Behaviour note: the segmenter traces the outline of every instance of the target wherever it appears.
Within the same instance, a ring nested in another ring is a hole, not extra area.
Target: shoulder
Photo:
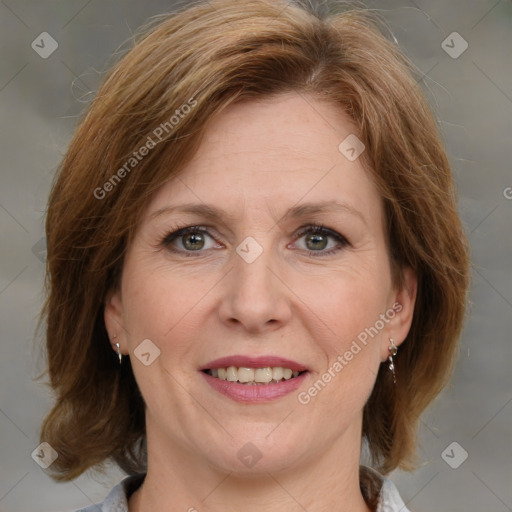
[[[366,500],[376,505],[376,512],[410,512],[406,507],[394,483],[389,479],[382,475],[372,468],[365,466],[360,466],[360,483],[361,489]]]
[[[139,488],[145,478],[145,474],[139,474],[137,475],[129,476],[125,478],[115,486],[111,490],[103,502],[86,507],[75,512],[128,512],[128,500],[132,493]]]

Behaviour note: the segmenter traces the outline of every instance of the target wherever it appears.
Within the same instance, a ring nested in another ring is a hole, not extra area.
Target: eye
[[[298,247],[304,250],[308,251],[309,255],[314,256],[323,256],[334,253],[338,251],[349,244],[345,237],[335,231],[320,225],[315,224],[307,227],[299,232],[297,240],[304,238],[304,247]]]
[[[221,247],[208,232],[208,228],[204,226],[189,226],[181,228],[176,226],[172,231],[163,238],[160,245],[171,251],[189,256],[197,255],[209,249]],[[320,225],[315,224],[307,226],[300,231],[297,236],[296,241],[304,239],[304,246],[299,245],[299,249],[307,251],[310,256],[323,256],[335,253],[350,244],[343,236],[335,231]]]
[[[168,234],[162,241],[162,245],[175,252],[198,252],[215,247],[216,245],[214,240],[205,228],[201,226],[191,226],[179,229],[178,229]],[[208,238],[211,242],[208,244]]]

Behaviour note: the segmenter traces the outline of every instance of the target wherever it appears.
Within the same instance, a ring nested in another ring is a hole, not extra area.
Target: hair
[[[409,267],[417,274],[418,288],[411,328],[395,359],[397,386],[385,364],[381,364],[374,389],[364,407],[362,436],[368,446],[373,466],[385,475],[396,468],[412,471],[417,465],[417,429],[420,415],[448,382],[457,354],[458,341],[464,320],[469,274],[468,243],[458,215],[453,178],[435,118],[416,78],[418,71],[386,35],[377,15],[334,2],[315,11],[313,6],[279,0],[209,0],[163,16],[138,36],[132,49],[109,71],[76,131],[58,171],[49,198],[46,223],[47,245],[46,301],[40,318],[45,321],[48,373],[56,401],[41,426],[41,441],[49,442],[59,455],[49,470],[56,481],[72,480],[93,466],[100,471],[109,460],[129,475],[147,471],[144,403],[127,356],[120,366],[108,340],[103,316],[106,294],[119,285],[124,256],[152,195],[167,181],[174,178],[194,155],[211,120],[232,103],[294,92],[340,105],[352,121],[366,149],[359,158],[382,196],[393,283],[404,287],[402,270]]]

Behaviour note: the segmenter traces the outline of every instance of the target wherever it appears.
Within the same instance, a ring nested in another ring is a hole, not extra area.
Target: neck
[[[333,510],[340,512],[371,512],[360,491],[359,480],[360,437],[358,442],[354,442],[352,433],[347,431],[337,444],[331,445],[325,453],[301,461],[285,470],[274,471],[270,468],[248,474],[242,474],[219,470],[203,459],[199,460],[195,454],[185,451],[182,446],[165,444],[156,436],[148,436],[148,471],[143,484],[129,499],[129,512],[164,512],[175,511],[203,512],[234,511],[254,512],[264,510],[268,512],[291,510],[314,512]],[[161,446],[169,446],[165,451]]]

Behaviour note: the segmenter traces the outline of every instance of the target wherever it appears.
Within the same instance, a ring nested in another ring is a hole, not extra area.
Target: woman
[[[445,385],[450,374],[463,321],[468,278],[468,247],[457,213],[455,193],[449,164],[433,117],[404,57],[382,34],[369,16],[356,10],[317,16],[301,5],[267,0],[220,0],[198,4],[162,19],[110,72],[72,140],[50,196],[47,220],[48,254],[47,348],[50,380],[57,402],[42,426],[41,438],[59,454],[50,467],[56,480],[66,481],[113,459],[128,475],[101,504],[85,510],[161,511],[274,510],[406,511],[405,505],[387,474],[395,468],[413,470],[416,462],[416,432],[420,414]],[[371,456],[372,468],[359,464],[363,440]]]

